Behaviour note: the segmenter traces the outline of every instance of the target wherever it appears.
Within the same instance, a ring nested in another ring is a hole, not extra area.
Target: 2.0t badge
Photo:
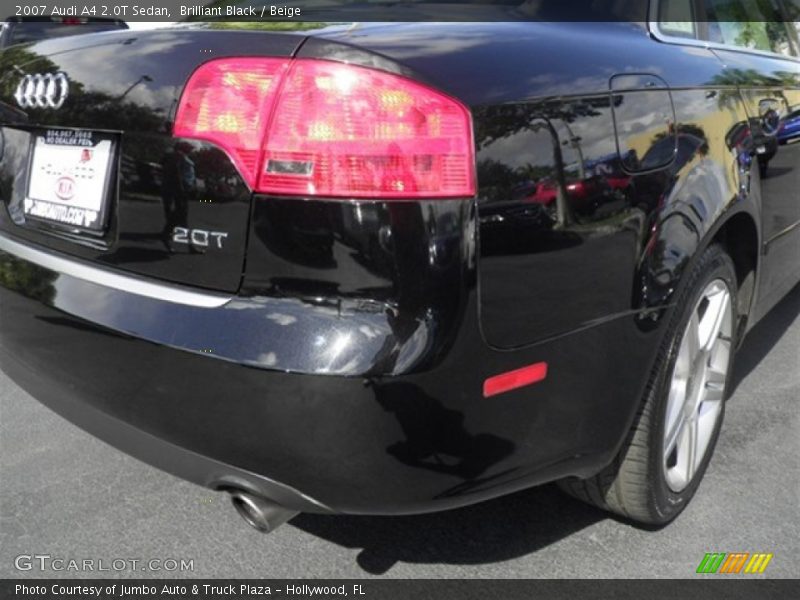
[[[198,229],[191,229],[183,227],[174,227],[172,234],[172,241],[176,243],[185,244],[202,248],[213,247],[214,245],[219,249],[223,248],[223,242],[228,236],[228,232],[209,231]]]

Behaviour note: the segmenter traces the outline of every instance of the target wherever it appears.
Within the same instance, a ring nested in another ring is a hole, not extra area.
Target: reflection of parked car
[[[583,179],[568,180],[566,186],[566,193],[571,202],[573,210],[577,213],[592,213],[596,210],[598,206],[608,201],[612,194],[613,190],[609,182],[605,177],[599,176],[588,176]]]
[[[608,199],[614,191],[619,191],[624,194],[629,188],[630,178],[620,176],[614,177],[588,176],[583,179],[569,178],[566,184],[566,194],[571,201],[572,209],[579,213],[591,213],[601,204]],[[526,197],[526,200],[552,208],[556,202],[558,194],[558,183],[548,178],[539,182],[535,192]]]
[[[13,17],[0,24],[0,49],[13,45],[39,41],[52,38],[106,31],[110,31],[129,28],[123,20],[98,18],[80,18],[68,17],[62,18],[54,17],[50,18],[40,17]]]
[[[581,241],[580,236],[566,232],[553,230],[555,207],[524,199],[515,201],[486,203],[480,210],[481,243],[482,255],[485,257],[532,253],[542,251],[551,251],[556,247],[562,249],[580,245]]]
[[[616,153],[612,155],[606,155],[585,163],[585,169],[597,176],[604,178],[613,189],[624,189],[631,183],[631,177],[625,170],[621,157]],[[627,158],[635,153],[629,152]]]
[[[777,133],[777,138],[780,143],[785,144],[790,140],[795,139],[800,137],[800,108],[797,108],[788,114],[780,123]]]
[[[535,196],[539,187],[538,184],[532,181],[526,181],[513,187],[511,191],[511,199],[516,200],[520,199],[531,198]]]
[[[549,179],[540,180],[532,194],[528,195],[526,199],[533,202],[547,206],[554,204],[557,198],[558,186],[557,183]]]

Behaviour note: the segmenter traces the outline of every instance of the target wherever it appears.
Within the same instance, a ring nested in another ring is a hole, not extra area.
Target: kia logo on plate
[[[75,181],[69,177],[64,176],[59,178],[56,185],[56,195],[63,200],[69,200],[74,196],[75,190]]]
[[[26,75],[18,85],[14,96],[19,106],[23,108],[47,108],[58,109],[63,105],[67,98],[69,90],[69,81],[65,73],[60,72],[53,74],[40,74]]]

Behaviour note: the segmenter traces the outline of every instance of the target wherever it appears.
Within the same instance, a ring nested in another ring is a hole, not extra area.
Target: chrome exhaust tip
[[[286,522],[296,516],[299,512],[282,506],[272,501],[241,490],[229,490],[232,503],[238,514],[251,526],[262,533],[270,533]]]

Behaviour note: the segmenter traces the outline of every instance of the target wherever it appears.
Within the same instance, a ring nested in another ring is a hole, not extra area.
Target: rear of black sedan
[[[107,31],[112,31],[129,28],[126,23],[118,19],[87,17],[49,17],[17,16],[10,17],[0,24],[0,49],[17,44],[25,44],[47,39]],[[16,8],[22,11],[22,6]]]
[[[10,48],[0,56],[0,201],[0,355],[4,372],[48,406],[117,448],[202,485],[231,492],[240,511],[255,525],[269,529],[298,511],[395,514],[447,509],[565,477],[588,478],[613,462],[634,422],[672,314],[665,265],[641,296],[642,254],[662,234],[648,231],[674,173],[606,176],[602,185],[579,184],[595,195],[577,216],[564,215],[572,168],[562,156],[553,169],[555,184],[509,187],[532,190],[524,199],[497,190],[484,160],[493,141],[516,137],[508,123],[528,123],[536,134],[549,131],[506,103],[516,84],[489,72],[474,48],[512,56],[532,40],[543,48],[568,41],[570,25],[498,24],[424,25],[424,44],[403,25],[365,25],[359,41],[339,26],[304,35],[193,30],[110,34]],[[584,25],[594,42],[623,34],[646,49],[653,43],[640,25]],[[610,102],[602,96],[576,109],[576,120],[608,115],[595,132],[615,142]],[[517,284],[539,295],[539,304],[504,304],[510,324],[498,327],[496,299],[511,296]],[[550,254],[552,266],[514,278],[514,256]],[[510,240],[501,232],[520,215],[532,238]],[[481,212],[481,201],[499,193],[516,209]],[[455,60],[463,70],[472,58],[476,71],[471,80],[446,75]],[[597,279],[592,298],[577,298],[586,278]],[[638,520],[669,521],[680,509],[659,517],[630,510]],[[510,270],[498,284],[497,253],[512,257],[500,266]],[[494,236],[492,251],[480,250],[483,235]],[[551,153],[550,132],[534,138]],[[713,69],[697,58],[683,57],[699,69]]]

